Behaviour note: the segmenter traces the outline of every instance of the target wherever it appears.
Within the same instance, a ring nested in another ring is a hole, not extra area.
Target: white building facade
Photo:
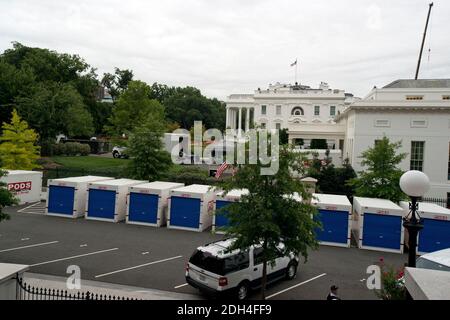
[[[380,89],[374,88],[367,97],[352,104],[336,118],[337,124],[345,127],[345,141],[343,151],[343,157],[348,159],[355,170],[360,171],[364,169],[361,165],[360,154],[369,148],[374,146],[375,142],[385,136],[389,138],[391,142],[402,141],[400,152],[408,153],[400,165],[402,170],[420,170],[427,174],[431,182],[431,188],[426,196],[447,199],[448,204],[450,200],[450,80],[443,80],[398,80]]]
[[[277,83],[264,90],[258,89],[252,94],[231,94],[226,101],[227,118],[226,124],[227,128],[237,130],[240,135],[255,126],[268,129],[288,129],[289,141],[295,144],[301,144],[300,140],[308,148],[311,139],[325,139],[331,149],[338,149],[344,139],[344,127],[334,121],[335,117],[347,107],[356,98],[342,90],[330,89],[328,84],[322,82],[317,90],[306,86],[297,84],[291,85]]]

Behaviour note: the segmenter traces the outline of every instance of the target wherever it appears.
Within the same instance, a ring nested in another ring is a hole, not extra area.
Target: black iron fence
[[[450,208],[450,204],[448,199],[442,198],[423,198],[419,201],[429,203],[433,203],[446,208]]]
[[[36,287],[35,287],[25,283],[23,278],[17,278],[16,299],[19,300],[138,300],[140,299],[127,297],[112,295],[102,294],[87,292],[78,291],[75,293],[65,290]]]

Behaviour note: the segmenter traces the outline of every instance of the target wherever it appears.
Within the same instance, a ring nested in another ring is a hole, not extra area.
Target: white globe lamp
[[[430,188],[430,182],[428,176],[424,173],[420,171],[415,170],[411,170],[403,174],[400,179],[400,186],[403,192],[409,196],[418,198],[423,196]]]

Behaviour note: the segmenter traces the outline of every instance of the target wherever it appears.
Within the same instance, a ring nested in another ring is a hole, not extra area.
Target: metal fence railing
[[[419,201],[427,203],[433,203],[446,208],[450,208],[450,206],[449,199],[441,198],[423,198]]]
[[[127,297],[95,293],[78,291],[75,293],[70,293],[69,291],[65,290],[36,287],[29,285],[24,282],[23,278],[17,278],[16,295],[16,300],[138,300],[140,299]]]

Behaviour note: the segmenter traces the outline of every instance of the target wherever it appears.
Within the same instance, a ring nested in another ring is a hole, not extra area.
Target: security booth
[[[359,248],[380,251],[399,253],[403,253],[404,235],[403,221],[404,211],[401,207],[389,200],[372,198],[354,197],[353,201],[354,219],[356,226],[355,234],[358,240]]]
[[[43,173],[38,171],[16,170],[4,170],[7,174],[1,177],[0,181],[6,184],[6,188],[13,193],[18,200],[19,205],[41,201],[42,181]]]
[[[142,181],[127,179],[116,179],[107,181],[93,182],[88,184],[88,189],[85,219],[113,222],[120,222],[126,218],[126,200],[129,187],[132,186],[145,183],[147,181]]]
[[[418,254],[423,254],[440,250],[450,248],[450,210],[435,204],[422,202],[418,202],[418,214],[421,218],[421,224],[423,224],[423,229],[419,232],[418,239]],[[404,214],[406,217],[409,213],[409,203],[402,201],[400,205],[404,210]],[[405,230],[405,243],[408,243],[408,238],[409,236],[407,230]]]
[[[212,226],[212,219],[214,207],[215,192],[211,186],[205,185],[194,184],[184,187],[171,190],[171,195],[169,199],[169,213],[167,227],[171,229],[177,229],[201,232]]]
[[[86,201],[88,186],[89,183],[94,182],[110,180],[115,179],[110,177],[88,176],[83,176],[79,177],[73,177],[48,180],[46,214],[56,216],[75,218],[81,217],[85,215]]]
[[[127,199],[127,208],[126,223],[133,224],[146,225],[159,227],[167,224],[167,218],[168,200],[170,196],[170,190],[183,187],[184,183],[177,183],[156,181],[153,182],[136,185],[129,187],[129,191]]]
[[[239,202],[242,196],[248,194],[248,189],[237,189],[231,190],[226,194],[222,191],[216,192],[215,206],[215,210],[213,218],[213,224],[212,231],[220,234],[224,232],[229,223],[227,216],[227,211],[225,208],[232,203]],[[219,212],[217,212],[221,209],[224,209]]]
[[[322,228],[316,230],[317,240],[321,243],[319,244],[346,247],[350,247],[351,243],[352,206],[347,197],[343,195],[319,194],[314,193],[311,202],[313,206],[317,207],[318,211],[317,219],[321,222]]]

